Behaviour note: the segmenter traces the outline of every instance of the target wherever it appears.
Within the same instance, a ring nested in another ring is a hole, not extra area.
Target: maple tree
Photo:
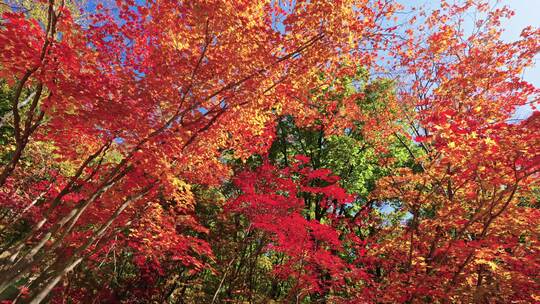
[[[387,232],[392,241],[388,245],[400,240],[400,246],[382,246],[377,253],[386,256],[380,265],[390,278],[382,287],[380,297],[389,301],[440,301],[463,302],[511,301],[532,302],[537,301],[538,282],[529,275],[538,271],[536,239],[537,229],[537,208],[532,197],[531,187],[536,187],[538,180],[538,138],[535,124],[537,113],[518,123],[510,121],[516,107],[538,102],[538,90],[520,78],[521,72],[530,62],[538,50],[539,32],[530,28],[523,30],[520,42],[505,43],[500,39],[500,20],[512,12],[504,8],[491,11],[485,3],[472,3],[449,5],[443,2],[443,8],[426,17],[425,35],[419,35],[414,55],[404,48],[400,54],[400,63],[414,75],[400,98],[417,108],[414,117],[407,117],[416,141],[423,148],[423,153],[411,154],[422,170],[403,169],[394,176],[382,179],[374,196],[399,199],[399,208],[409,213],[408,226],[399,233],[390,228]],[[484,14],[469,36],[462,27],[462,16],[472,8]],[[386,290],[401,290],[395,294]]]
[[[491,7],[488,1],[440,1],[439,7],[407,15],[405,23],[396,13],[403,8],[392,0],[296,1],[99,1],[23,0],[2,2],[0,30],[0,143],[0,299],[10,303],[70,302],[139,303],[253,302],[404,303],[534,302],[540,300],[539,222],[540,152],[538,89],[519,77],[540,49],[540,30],[528,27],[516,42],[501,41],[501,21],[513,14],[508,8]],[[533,106],[532,114],[521,122],[511,121],[517,107]],[[464,24],[471,11],[477,17],[471,30]]]

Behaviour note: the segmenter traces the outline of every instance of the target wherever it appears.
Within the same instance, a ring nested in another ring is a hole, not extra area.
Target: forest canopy
[[[528,26],[515,41],[502,40],[503,22],[514,14],[511,9],[489,0],[434,1],[428,6],[412,7],[396,0],[189,0],[2,0],[0,8],[0,303],[531,303],[540,303],[540,138],[539,89],[522,77],[540,51],[540,29]],[[515,119],[517,109],[528,109],[525,118]]]

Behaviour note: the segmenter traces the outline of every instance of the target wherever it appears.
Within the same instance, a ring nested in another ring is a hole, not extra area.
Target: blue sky
[[[515,16],[512,18],[503,22],[503,26],[505,30],[503,37],[506,41],[513,41],[518,39],[522,29],[530,25],[534,27],[540,27],[540,0],[500,0],[500,6],[506,5],[515,11]],[[540,87],[540,56],[537,56],[538,65],[524,72],[524,79],[532,83],[538,87]],[[421,6],[429,7],[438,4],[439,0],[397,0],[406,7]]]
[[[522,29],[530,25],[534,27],[540,27],[540,0],[500,0],[499,6],[505,5],[515,11],[515,15],[510,19],[504,20],[502,26],[504,27],[505,31],[503,35],[503,39],[510,42],[518,39]],[[537,87],[540,87],[540,54],[536,56],[536,65],[524,71],[523,75],[523,79],[531,83]],[[436,5],[440,2],[437,0],[397,0],[406,7],[423,6],[428,8]],[[515,122],[526,118],[531,115],[532,112],[530,106],[525,106],[517,109],[511,120]],[[493,4],[496,0],[492,0]]]
[[[503,0],[502,3],[513,9],[516,13],[514,17],[504,22],[505,31],[503,38],[508,41],[512,41],[518,39],[521,31],[526,26],[531,25],[534,27],[540,27],[540,0]],[[524,71],[523,78],[537,87],[540,87],[540,55],[537,53],[536,60],[536,65]],[[530,107],[521,107],[516,112],[512,118],[519,120],[528,117],[531,113]]]
[[[516,14],[512,19],[506,21],[504,25],[506,31],[504,35],[504,39],[509,41],[516,40],[519,36],[521,29],[529,25],[536,27],[540,27],[540,0],[504,0],[503,3],[515,10]],[[540,87],[540,56],[537,54],[536,61],[536,66],[526,71],[525,70],[524,79],[534,84],[535,86]]]

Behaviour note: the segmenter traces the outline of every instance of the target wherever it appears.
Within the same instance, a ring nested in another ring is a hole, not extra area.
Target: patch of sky
[[[512,42],[518,40],[523,29],[528,26],[535,28],[540,27],[540,19],[537,17],[540,10],[540,0],[502,0],[498,1],[492,1],[492,8],[507,6],[516,13],[512,18],[502,20],[502,25],[504,32],[501,37],[504,42]],[[540,66],[538,63],[540,59],[540,53],[535,56],[535,64],[524,71],[521,78],[537,87],[540,87]],[[398,0],[405,7],[403,16],[407,17],[407,12],[411,12],[412,8],[417,7],[422,7],[429,10],[437,7],[440,2],[431,0]],[[533,111],[533,107],[530,104],[517,107],[513,115],[508,121],[508,123],[517,123],[529,117]],[[465,20],[463,30],[467,33],[473,30],[474,21],[476,16],[471,15]],[[540,106],[537,102],[535,106]]]
[[[296,6],[296,0],[272,0],[271,6],[275,6],[277,1],[277,5],[282,9],[281,13],[276,12],[272,12],[271,21],[272,19],[272,28],[282,34],[285,34],[286,28],[284,22],[287,17],[287,15],[291,14],[294,10]]]

